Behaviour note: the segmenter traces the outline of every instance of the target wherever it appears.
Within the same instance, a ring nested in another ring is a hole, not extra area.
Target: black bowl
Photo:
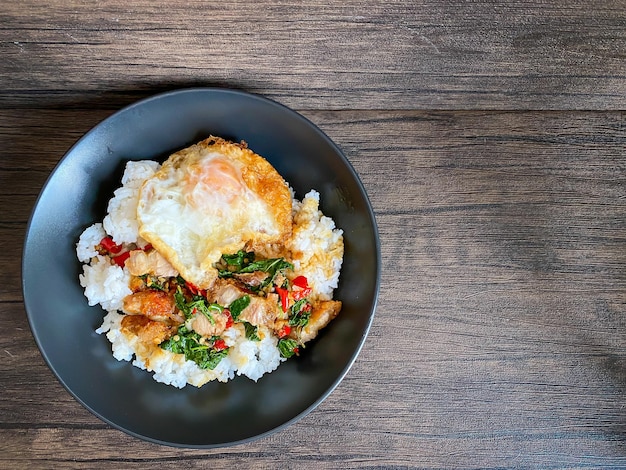
[[[310,412],[329,395],[347,373],[361,349],[373,319],[380,281],[380,247],[374,215],[365,191],[355,171],[335,144],[306,118],[268,99],[242,92],[218,89],[188,89],[158,95],[130,106],[109,117],[81,138],[62,159],[45,184],[30,218],[23,254],[23,291],[30,327],[43,356],[64,387],[86,408],[106,422],[127,433],[152,442],[183,447],[210,448],[249,441],[285,427]],[[320,192],[322,210],[344,230],[345,252],[340,282],[334,297],[344,302],[341,314],[296,358],[292,358],[256,383],[242,376],[227,383],[208,383],[200,389],[188,385],[183,390],[155,382],[150,373],[114,359],[107,338],[94,332],[101,322],[104,313],[100,307],[89,307],[77,279],[81,269],[75,255],[75,245],[82,230],[105,217],[107,201],[119,183],[126,160],[163,159],[173,152],[213,134],[235,141],[245,140],[251,149],[268,159],[294,189],[299,199],[312,188]]]

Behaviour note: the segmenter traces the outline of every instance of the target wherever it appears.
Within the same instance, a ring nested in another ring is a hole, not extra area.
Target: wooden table
[[[234,1],[63,1],[7,0],[0,5],[0,257],[4,272],[0,292],[0,467],[5,468],[341,468],[626,468],[626,127],[626,1],[489,2],[485,1]],[[86,131],[119,108],[157,92],[192,86],[221,86],[262,94],[297,110],[323,129],[344,151],[362,179],[375,210],[381,236],[383,269],[379,306],[364,349],[344,381],[315,411],[285,430],[252,443],[215,450],[178,449],[146,443],[110,427],[86,411],[60,385],[42,359],[28,326],[21,293],[20,255],[28,217],[44,181],[65,152]]]

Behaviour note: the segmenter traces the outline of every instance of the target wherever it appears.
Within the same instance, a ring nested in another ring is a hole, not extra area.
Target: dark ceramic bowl
[[[359,177],[336,145],[309,121],[293,111],[268,99],[241,92],[218,89],[188,89],[158,95],[130,106],[109,117],[81,138],[59,163],[42,190],[29,222],[23,255],[23,293],[30,326],[41,353],[64,387],[86,408],[106,422],[127,433],[152,442],[183,447],[210,448],[246,442],[283,428],[307,414],[327,397],[347,373],[363,345],[375,312],[380,279],[380,246],[373,212]],[[171,153],[213,134],[236,141],[245,140],[251,149],[268,159],[292,186],[299,198],[312,188],[321,192],[321,209],[344,230],[345,252],[340,282],[334,297],[344,302],[341,314],[305,350],[256,382],[240,376],[227,383],[208,383],[200,389],[190,386],[180,389],[155,382],[150,373],[114,359],[107,338],[93,331],[100,325],[104,313],[100,307],[89,307],[77,278],[82,269],[75,255],[75,245],[82,230],[105,216],[107,202],[119,184],[126,160],[155,159],[162,161]]]

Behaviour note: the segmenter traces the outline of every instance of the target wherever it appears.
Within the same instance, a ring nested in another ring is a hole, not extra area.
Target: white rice
[[[303,197],[302,202],[294,201],[294,219],[295,225],[292,237],[287,243],[287,247],[292,253],[295,271],[307,278],[312,289],[318,299],[327,300],[332,299],[333,290],[337,288],[343,256],[342,230],[336,228],[333,220],[323,215],[319,208],[320,195],[317,191],[312,190]]]
[[[111,343],[113,356],[120,361],[129,361],[135,366],[153,373],[153,378],[157,381],[180,388],[190,384],[198,387],[211,380],[225,382],[242,375],[256,381],[265,374],[274,371],[283,360],[277,347],[278,339],[268,328],[258,327],[259,342],[246,339],[243,325],[236,324],[224,332],[223,338],[229,348],[229,353],[214,370],[202,369],[192,361],[185,360],[183,354],[175,354],[156,346],[149,346],[139,341],[137,337],[125,335],[121,330],[121,321],[124,315],[119,313],[124,297],[132,293],[129,287],[131,277],[127,269],[110,263],[108,257],[98,254],[94,247],[108,234],[117,243],[135,243],[141,247],[146,243],[138,235],[136,212],[139,189],[144,180],[154,174],[159,169],[159,163],[151,161],[128,162],[122,180],[122,187],[116,190],[108,206],[108,212],[102,223],[97,223],[87,228],[81,235],[76,247],[77,258],[83,263],[83,273],[78,277],[90,307],[99,304],[107,313],[96,333],[104,334]],[[333,291],[337,286],[343,255],[342,231],[336,228],[333,220],[323,215],[319,208],[319,193],[312,190],[300,201],[294,198],[293,204],[294,218],[293,238],[286,243],[294,265],[294,274],[306,276],[312,289],[313,299],[332,299]]]
[[[85,295],[88,299],[88,303],[91,307],[99,303],[105,311],[119,310],[122,308],[122,299],[133,292],[129,289],[130,275],[127,270],[111,264],[106,256],[98,255],[92,259],[91,263],[83,265],[83,274],[79,275],[79,279],[81,286],[85,288]]]
[[[111,236],[115,243],[119,244],[124,243],[135,243],[138,239],[138,223],[136,217],[136,213],[139,193],[139,189],[144,180],[153,175],[159,168],[159,163],[152,161],[141,161],[135,162],[131,161],[127,163],[125,172],[122,179],[122,186],[114,192],[114,196],[110,201],[108,205],[108,213],[105,217],[102,224],[105,231]]]
[[[76,250],[79,261],[86,263],[98,254],[94,247],[107,235],[101,223],[97,223],[84,230],[79,239]]]

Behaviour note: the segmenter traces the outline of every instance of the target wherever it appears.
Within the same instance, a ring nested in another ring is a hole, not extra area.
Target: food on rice
[[[174,154],[162,165],[152,161],[127,162],[120,189],[115,190],[102,223],[96,223],[82,233],[76,247],[78,259],[84,264],[80,282],[90,305],[100,305],[107,313],[98,332],[107,336],[115,358],[152,372],[155,380],[178,387],[190,384],[199,387],[211,380],[226,382],[239,374],[257,380],[303,349],[341,310],[341,302],[333,299],[333,291],[337,287],[343,258],[343,233],[319,208],[319,193],[312,189],[301,201],[296,199],[290,187],[268,162],[242,144],[235,144],[216,137],[210,138]]]
[[[292,229],[292,202],[288,186],[280,175],[267,161],[244,146],[230,143],[218,138],[205,140],[172,155],[155,174],[147,179],[141,188],[136,212],[139,225],[139,235],[161,253],[186,280],[201,289],[208,289],[217,277],[217,271],[213,265],[220,260],[222,253],[235,253],[246,245],[253,251],[265,245],[287,239]]]

